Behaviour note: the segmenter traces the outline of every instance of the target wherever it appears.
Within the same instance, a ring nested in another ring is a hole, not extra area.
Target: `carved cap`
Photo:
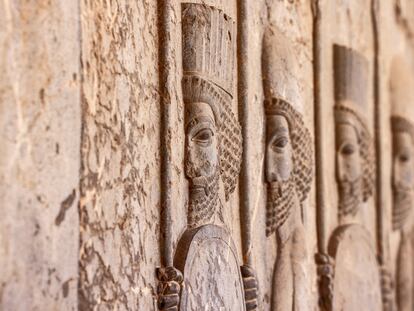
[[[263,88],[265,97],[270,104],[272,98],[277,98],[289,102],[296,110],[301,111],[302,109],[301,105],[300,90],[298,80],[298,66],[295,58],[292,44],[288,38],[277,28],[270,24],[265,30],[263,38],[262,61]]]
[[[392,115],[397,117],[398,116],[404,119],[410,123],[414,123],[414,74],[410,70],[410,65],[406,62],[402,56],[399,56],[394,58],[391,69],[390,88],[392,111]]]
[[[367,107],[368,71],[368,62],[361,54],[350,48],[335,44],[333,53],[334,75],[334,90],[335,100],[345,102],[352,106],[350,108],[356,111],[362,116]]]
[[[414,143],[414,124],[407,119],[403,117],[397,116],[392,116],[391,119],[392,132],[403,132],[408,133],[411,137],[412,142]]]
[[[236,34],[235,23],[233,19],[218,9],[204,4],[184,3],[182,6],[182,16],[183,72],[184,76],[200,76],[225,91],[232,97],[234,94],[234,79]]]
[[[196,102],[204,102],[210,105],[213,111],[215,118],[216,124],[220,126],[221,120],[221,110],[224,105],[231,105],[231,99],[228,94],[223,91],[213,84],[205,80],[201,77],[197,76],[184,76],[182,82],[183,95],[183,99],[185,104]]]
[[[342,102],[334,106],[335,111],[335,124],[348,124],[352,126],[357,133],[359,141],[360,140],[367,135],[370,136],[368,128],[366,119],[363,117],[359,111],[355,109],[355,105],[351,102],[347,101]]]

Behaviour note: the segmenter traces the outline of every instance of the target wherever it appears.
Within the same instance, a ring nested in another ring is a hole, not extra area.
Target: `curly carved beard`
[[[358,208],[362,201],[362,178],[358,178],[353,181],[345,180],[341,180],[338,185],[339,189],[339,204],[338,211],[340,217],[345,216],[350,214],[355,215],[358,209]]]
[[[283,225],[291,214],[295,203],[294,197],[295,193],[295,184],[292,177],[288,179],[290,180],[280,182],[276,181],[274,182],[268,183],[268,189],[266,211],[266,236],[270,236],[274,232],[281,226]]]
[[[199,191],[196,193],[190,189],[190,194],[188,210],[188,226],[192,228],[205,224],[210,220],[215,213],[218,204],[219,184],[219,177],[220,177],[218,169],[216,169],[213,174],[207,177],[202,176],[191,179],[190,183],[193,185],[204,188],[204,191],[201,195]]]
[[[396,185],[398,186],[394,186],[393,193],[393,211],[392,209],[393,216],[392,221],[394,230],[401,229],[410,212],[412,203],[413,195],[413,189],[409,187],[405,187],[401,185]]]

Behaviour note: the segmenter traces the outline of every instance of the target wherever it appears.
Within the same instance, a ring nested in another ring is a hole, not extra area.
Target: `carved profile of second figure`
[[[328,254],[317,254],[320,300],[321,305],[324,310],[355,310],[361,302],[367,303],[366,310],[377,310],[381,305],[381,291],[380,272],[377,262],[375,244],[371,234],[367,229],[359,216],[365,202],[373,195],[375,183],[375,161],[373,140],[370,134],[365,117],[368,104],[367,94],[368,72],[368,64],[364,56],[349,47],[333,45],[334,87],[335,103],[334,108],[335,130],[335,167],[338,195],[338,225],[329,239]]]
[[[223,216],[223,202],[220,189],[224,189],[224,197],[226,202],[237,185],[241,163],[242,143],[241,129],[233,109],[234,103],[234,80],[236,37],[234,20],[217,8],[202,4],[182,3],[183,67],[182,90],[185,111],[184,129],[185,133],[185,173],[189,187],[189,197],[187,219],[187,228],[179,241],[174,261],[174,268],[168,267],[161,271],[169,271],[173,268],[175,279],[164,278],[160,285],[167,289],[161,293],[159,300],[159,309],[164,310],[255,310],[257,306],[256,299],[256,281],[254,272],[250,266],[239,267],[237,252]],[[175,292],[168,291],[168,283],[174,284]],[[175,296],[173,303],[167,303],[171,296]],[[180,281],[182,286],[175,286]]]
[[[375,169],[374,147],[372,139],[362,112],[363,108],[367,105],[367,65],[365,59],[355,52],[345,47],[334,45],[335,83],[335,102],[336,164],[336,174],[338,186],[338,214],[340,222],[345,222],[356,215],[362,203],[368,200],[374,191]]]
[[[414,92],[412,88],[414,84],[414,78],[407,64],[402,57],[396,57],[392,64],[390,88],[391,96],[392,115],[391,119],[392,139],[392,191],[393,195],[392,216],[392,226],[394,231],[399,231],[400,235],[400,240],[397,258],[396,269],[396,301],[398,306],[398,310],[407,311],[413,309],[413,268],[412,257],[413,253],[411,244],[412,214],[414,195],[414,96]]]
[[[402,311],[412,310],[413,306],[412,295],[413,285],[412,247],[410,237],[411,229],[410,214],[412,210],[414,194],[414,124],[406,118],[399,116],[392,116],[393,145],[393,178],[392,182],[393,190],[393,209],[392,216],[393,230],[400,230],[401,236],[397,260],[396,287],[398,309]]]
[[[263,45],[262,66],[264,85],[265,101],[264,106],[266,122],[265,177],[267,184],[267,204],[266,213],[267,217],[266,230],[266,235],[270,236],[275,232],[278,245],[277,259],[275,265],[272,297],[272,310],[308,310],[308,285],[305,274],[307,256],[305,230],[302,220],[302,204],[310,191],[313,174],[312,165],[312,159],[313,153],[311,136],[303,121],[302,116],[296,108],[301,105],[297,78],[292,70],[294,66],[289,42],[277,28],[269,26],[264,35]]]

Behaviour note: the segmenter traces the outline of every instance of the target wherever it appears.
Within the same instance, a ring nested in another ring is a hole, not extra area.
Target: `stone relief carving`
[[[397,22],[402,26],[404,30],[408,35],[411,38],[414,34],[414,22],[412,16],[413,13],[414,15],[414,4],[412,1],[408,0],[395,0],[394,4],[394,8]]]
[[[169,267],[159,270],[160,289],[159,294],[159,309],[164,310],[196,310],[202,308],[206,310],[255,310],[257,306],[257,281],[252,267],[246,266],[240,267],[236,249],[222,217],[223,206],[220,197],[220,182],[222,180],[226,202],[235,189],[241,165],[242,143],[241,128],[233,111],[236,35],[235,23],[232,18],[216,8],[202,4],[182,3],[183,67],[182,87],[185,110],[185,174],[189,184],[188,227],[178,243],[173,267]]]
[[[363,116],[364,108],[367,104],[367,64],[365,59],[352,49],[334,44],[334,56],[335,108],[334,106],[336,145],[336,173],[338,189],[338,214],[339,226],[331,236],[328,249],[328,254],[317,254],[316,259],[318,266],[320,298],[321,305],[327,310],[355,310],[361,301],[366,302],[371,310],[379,310],[381,302],[380,277],[373,240],[368,233],[358,221],[357,215],[362,206],[374,192],[375,180],[375,162],[373,141],[370,134]],[[360,239],[360,243],[351,242],[354,239]]]
[[[361,203],[366,201],[374,192],[375,167],[374,144],[361,111],[366,106],[367,82],[367,64],[365,59],[355,52],[347,48],[335,44],[334,48],[335,107],[336,141],[336,173],[338,184],[338,210],[340,222],[347,221],[347,216],[355,216]]]
[[[392,110],[391,124],[392,134],[392,181],[393,198],[392,215],[392,229],[400,232],[400,243],[397,256],[396,276],[395,280],[396,290],[396,301],[398,306],[398,310],[412,310],[413,306],[412,296],[413,286],[413,274],[412,253],[411,236],[412,223],[411,219],[414,194],[414,124],[412,103],[414,102],[414,95],[411,89],[414,84],[412,73],[408,71],[409,65],[401,58],[397,57],[393,62],[391,72],[391,81],[390,86]]]
[[[265,31],[263,43],[262,68],[264,81],[266,129],[265,168],[267,186],[266,227],[266,235],[271,236],[275,231],[278,245],[277,257],[275,265],[272,298],[272,310],[304,310],[308,309],[307,282],[304,267],[307,257],[305,229],[302,220],[302,204],[310,191],[313,175],[313,150],[311,136],[303,121],[302,115],[293,107],[302,102],[290,103],[289,99],[294,101],[299,94],[294,80],[290,77],[293,65],[289,52],[288,41],[275,27],[269,26]]]
[[[393,138],[393,181],[392,179],[393,195],[392,224],[394,230],[400,230],[405,233],[408,230],[404,230],[404,226],[409,218],[412,208],[414,185],[414,164],[413,159],[414,143],[414,127],[413,123],[403,117],[397,116],[393,116],[391,120],[392,124]]]

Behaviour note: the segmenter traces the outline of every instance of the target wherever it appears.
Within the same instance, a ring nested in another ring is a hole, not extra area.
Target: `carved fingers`
[[[181,272],[175,268],[170,266],[171,267],[159,268],[157,270],[157,277],[159,281],[158,288],[158,309],[161,311],[178,311],[178,308],[180,300],[180,295],[181,285],[183,281],[183,277]]]
[[[317,253],[315,256],[315,260],[317,265],[318,283],[319,290],[320,294],[320,298],[319,303],[323,311],[332,311],[333,290],[334,268],[334,261],[329,255],[321,253]]]
[[[243,279],[244,291],[245,295],[246,309],[248,311],[257,310],[258,290],[257,278],[255,272],[253,268],[247,265],[243,265],[245,266],[241,266],[241,272]]]

